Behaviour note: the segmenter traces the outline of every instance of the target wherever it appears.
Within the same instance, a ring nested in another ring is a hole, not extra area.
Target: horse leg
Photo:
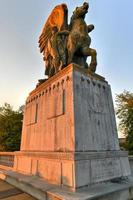
[[[67,46],[68,52],[68,60],[67,64],[69,64],[73,62],[74,55],[76,51],[77,43],[76,39],[75,39],[73,34],[71,35],[69,35]]]
[[[92,72],[95,72],[96,71],[97,61],[97,53],[95,49],[87,48],[83,48],[82,51],[83,55],[86,56],[91,56],[91,60],[89,68]]]
[[[70,50],[68,53],[68,64],[72,63],[73,59],[73,57],[74,53]]]

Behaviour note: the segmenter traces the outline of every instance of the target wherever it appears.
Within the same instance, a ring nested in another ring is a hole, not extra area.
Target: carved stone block
[[[112,98],[110,86],[104,78],[96,74],[91,74],[75,65],[72,64],[64,69],[31,92],[26,102],[22,135],[21,150],[16,156],[14,169],[26,173],[40,176],[49,182],[55,184],[69,187],[73,190],[83,187],[89,186],[97,183],[127,176],[129,176],[130,172],[129,164],[127,154],[119,149],[119,145]]]

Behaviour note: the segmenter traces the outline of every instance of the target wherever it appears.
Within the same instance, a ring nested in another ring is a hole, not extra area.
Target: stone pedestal
[[[96,74],[92,76],[87,70],[84,70],[73,64],[72,64],[67,67],[32,91],[26,101],[21,144],[21,151],[16,154],[14,169],[23,173],[38,175],[46,179],[48,182],[63,186],[67,186],[74,190],[83,187],[97,183],[122,177],[129,176],[130,172],[128,158],[126,152],[120,151],[117,133],[114,110],[110,87],[103,77]]]

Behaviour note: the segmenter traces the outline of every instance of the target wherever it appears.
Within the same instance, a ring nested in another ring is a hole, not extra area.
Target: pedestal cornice
[[[84,69],[79,66],[79,65],[73,63],[69,65],[65,68],[60,71],[52,77],[48,79],[43,83],[36,88],[31,92],[30,91],[30,95],[32,95],[36,93],[41,91],[43,89],[47,88],[47,86],[56,81],[62,77],[63,77],[68,74],[68,73],[74,71],[78,71],[82,73],[80,74],[84,74],[86,75],[93,80],[93,79],[98,80],[105,82],[107,82],[104,77],[101,76],[95,73],[90,72],[88,69]]]

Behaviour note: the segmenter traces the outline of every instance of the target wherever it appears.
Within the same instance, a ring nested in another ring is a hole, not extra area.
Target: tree
[[[133,93],[127,92],[129,91],[124,91],[124,92],[116,96],[117,109],[116,113],[119,120],[120,120],[119,127],[122,132],[123,132],[126,137],[126,139],[125,148],[130,151],[128,152],[131,154],[133,154]]]
[[[14,111],[10,104],[5,103],[4,106],[0,107],[0,150],[3,151],[14,151],[19,150],[20,146],[20,142],[21,136],[22,127],[23,111],[21,106],[20,109],[16,111]]]

